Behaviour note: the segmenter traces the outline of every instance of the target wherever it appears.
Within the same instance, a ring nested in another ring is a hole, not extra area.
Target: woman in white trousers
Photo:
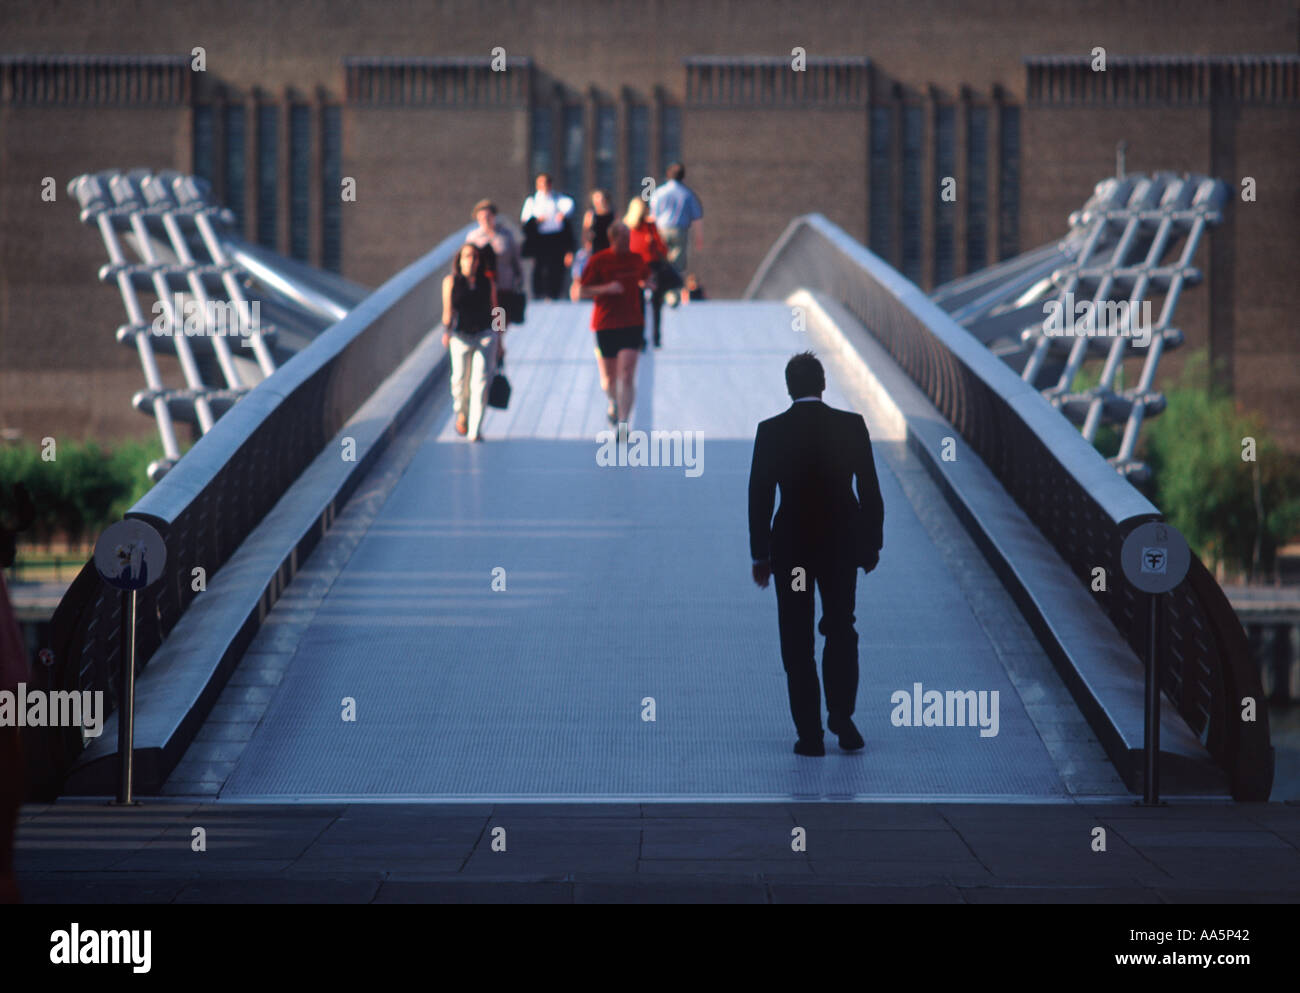
[[[481,425],[489,388],[495,374],[499,353],[503,353],[504,319],[494,320],[504,312],[499,311],[495,285],[483,270],[480,250],[475,245],[467,243],[460,248],[453,272],[443,280],[443,343],[449,350],[451,365],[450,384],[456,418],[456,431],[474,441],[482,441]]]

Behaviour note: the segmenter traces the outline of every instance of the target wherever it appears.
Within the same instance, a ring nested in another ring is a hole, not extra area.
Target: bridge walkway
[[[795,757],[772,589],[757,590],[749,576],[745,507],[754,426],[785,407],[783,364],[809,340],[791,329],[790,309],[779,303],[709,301],[664,311],[664,349],[643,354],[632,429],[701,432],[696,466],[602,467],[597,458],[605,416],[588,327],[589,304],[533,302],[526,325],[510,330],[506,368],[515,389],[509,411],[490,411],[477,446],[455,435],[445,380],[398,437],[270,615],[164,792],[241,801],[543,799],[959,798],[1045,800],[1126,792],[1028,628],[924,472],[862,398],[845,395],[829,363],[827,403],[867,414],[886,508],[885,545],[878,571],[858,581],[861,676],[856,721],[868,745],[857,755],[840,753],[829,733],[826,759]],[[914,687],[998,693],[997,735],[969,727],[894,727],[891,695]],[[654,700],[655,721],[643,721],[646,697]],[[355,720],[344,720],[345,699],[355,702]]]

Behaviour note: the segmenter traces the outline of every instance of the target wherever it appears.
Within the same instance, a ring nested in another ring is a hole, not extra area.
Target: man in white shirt
[[[525,232],[525,243],[531,245],[534,264],[532,281],[534,298],[560,299],[564,292],[564,283],[574,246],[572,232],[567,222],[575,207],[574,200],[563,194],[554,192],[550,174],[542,173],[536,178],[536,192],[525,201],[521,214]]]
[[[667,180],[652,193],[650,204],[651,213],[667,248],[667,259],[685,282],[687,276],[689,231],[693,223],[696,228],[696,250],[702,250],[702,205],[693,191],[682,182],[685,172],[683,164],[674,162],[666,170]],[[669,304],[675,306],[677,302],[677,293],[671,290],[664,298]]]

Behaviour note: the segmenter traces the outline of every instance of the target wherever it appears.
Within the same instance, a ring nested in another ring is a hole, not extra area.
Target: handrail
[[[149,521],[166,537],[167,561],[162,579],[139,593],[137,670],[142,669],[197,595],[196,568],[209,580],[363,403],[440,320],[441,281],[470,228],[469,224],[395,275],[235,404],[125,516]],[[98,579],[92,560],[84,566],[56,610],[50,626],[55,685],[62,690],[105,690],[105,717],[115,707],[120,666],[118,597]],[[35,784],[35,793],[55,796],[79,749],[55,729],[39,742],[41,781]]]
[[[800,288],[825,293],[850,310],[883,345],[990,470],[1058,552],[1139,658],[1146,651],[1148,615],[1143,596],[1124,579],[1118,556],[1124,536],[1140,522],[1161,519],[1160,511],[1128,482],[1049,403],[908,280],[820,214],[796,218],[766,256],[746,291],[745,298],[784,299]],[[1229,777],[1237,800],[1267,800],[1273,783],[1273,754],[1262,684],[1241,624],[1221,588],[1195,554],[1186,579],[1168,597],[1162,641],[1169,649],[1162,689]],[[1107,590],[1093,591],[1091,580],[1095,567],[1105,568]],[[1244,698],[1255,700],[1255,720],[1241,719]]]

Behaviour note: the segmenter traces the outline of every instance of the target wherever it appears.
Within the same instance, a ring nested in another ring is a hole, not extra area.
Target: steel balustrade
[[[784,299],[800,288],[825,293],[847,308],[882,344],[992,472],[1080,580],[1080,594],[1092,597],[1140,659],[1145,648],[1148,623],[1144,597],[1124,579],[1118,556],[1123,539],[1136,524],[1161,518],[1160,512],[1125,479],[1035,389],[910,282],[820,214],[795,219],[768,254],[745,293],[747,298]],[[1168,596],[1162,641],[1169,649],[1162,689],[1230,778],[1237,799],[1267,800],[1274,770],[1268,718],[1259,674],[1241,624],[1221,588],[1195,554],[1186,580]],[[1107,592],[1091,591],[1092,569],[1103,566],[1109,579]],[[1256,720],[1243,721],[1239,712],[1245,698],[1256,700]]]
[[[228,411],[125,516],[147,520],[164,535],[168,551],[164,577],[138,594],[137,671],[143,668],[197,595],[191,585],[194,568],[202,567],[210,579],[355,412],[440,321],[442,280],[471,226],[460,230],[396,275],[253,389]],[[117,592],[105,587],[91,561],[83,567],[58,606],[51,623],[55,689],[105,691],[106,717],[116,706],[120,653],[120,612]],[[42,791],[53,793],[81,749],[80,729],[34,729],[43,753],[37,760],[48,770]]]

